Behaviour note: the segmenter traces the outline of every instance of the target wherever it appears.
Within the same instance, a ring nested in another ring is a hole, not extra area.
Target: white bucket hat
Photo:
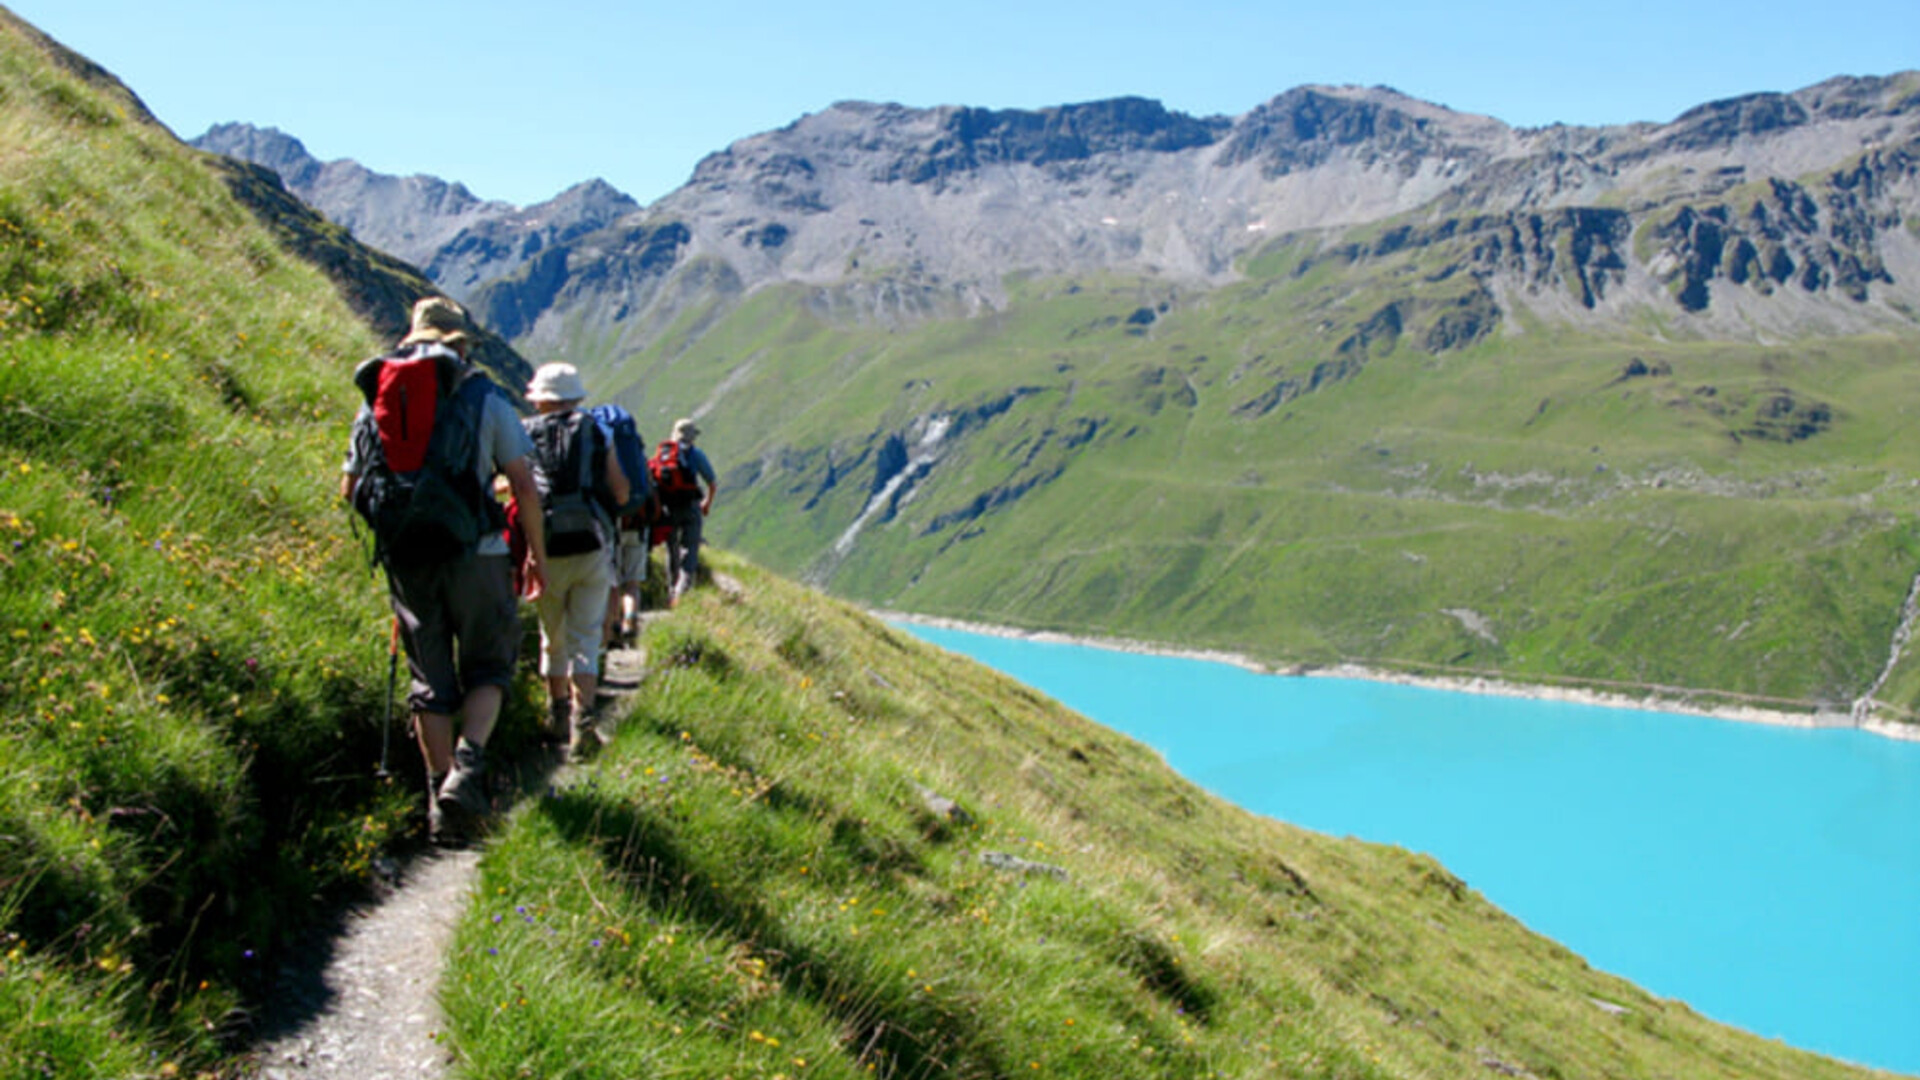
[[[564,363],[550,363],[537,369],[529,385],[526,397],[529,402],[562,402],[583,400],[587,393],[578,371],[573,365]]]

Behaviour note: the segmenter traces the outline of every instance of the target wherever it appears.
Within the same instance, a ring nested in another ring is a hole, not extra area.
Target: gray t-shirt
[[[491,494],[493,477],[507,465],[531,453],[533,447],[513,407],[500,392],[487,394],[479,425],[479,451],[476,457],[476,472],[482,490]],[[504,555],[510,552],[504,534],[490,532],[483,536],[476,550],[479,555]],[[356,453],[356,448],[350,438],[343,472],[358,477],[366,466]],[[362,416],[369,410],[364,404],[361,409]],[[476,374],[469,377],[480,378],[486,377]]]

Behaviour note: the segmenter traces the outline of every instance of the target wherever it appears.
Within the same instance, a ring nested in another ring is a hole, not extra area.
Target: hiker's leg
[[[519,647],[520,627],[508,555],[471,557],[454,564],[449,573],[449,607],[458,627],[460,681],[465,691],[461,709],[462,724],[461,735],[476,747],[483,747],[491,735],[504,700],[506,688],[511,685]]]
[[[569,692],[565,651],[565,624],[568,591],[571,587],[567,557],[552,557],[547,562],[548,581],[546,589],[535,602],[540,630],[539,672],[543,677],[549,693],[549,716],[557,720],[566,715]],[[563,728],[556,733],[563,738],[566,732]]]
[[[453,629],[446,601],[445,578],[438,567],[420,567],[389,573],[391,606],[400,628],[400,635],[409,670],[408,701],[421,751],[431,773],[439,776],[447,771],[452,745],[452,716],[461,706],[460,682],[454,656]]]
[[[642,530],[621,530],[616,551],[616,587],[610,599],[607,622],[611,632],[618,632],[630,635],[635,630],[635,619],[638,612],[641,588],[647,574],[647,548],[642,539]]]
[[[697,505],[688,510],[688,520],[683,533],[685,550],[682,563],[682,568],[690,585],[699,572],[699,552],[703,537],[703,522],[704,516]]]
[[[651,578],[652,558],[655,536],[654,527],[650,524],[643,532],[644,553],[642,559],[642,571],[640,577],[640,588],[637,592],[636,599],[636,613],[642,605],[642,596],[646,583]]]
[[[666,539],[666,580],[671,595],[676,594],[681,573],[683,560],[682,535],[683,529],[678,512],[676,512]]]
[[[461,712],[461,738],[477,747],[485,747],[495,726],[504,701],[504,687],[496,685],[486,685],[473,688],[464,699]]]
[[[614,565],[611,552],[603,550],[552,560],[562,565],[558,573],[568,584],[559,602],[565,608],[560,623],[564,638],[548,672],[550,676],[562,674],[573,675],[597,673],[601,641],[600,630],[604,624],[614,581]]]
[[[622,588],[618,584],[609,590],[603,617],[601,621],[601,639],[603,648],[611,647],[619,638]]]
[[[444,713],[417,712],[414,716],[414,726],[423,759],[426,763],[430,777],[444,777],[451,767],[454,746],[452,717]]]
[[[598,735],[593,729],[594,694],[597,688],[599,649],[598,631],[604,620],[606,606],[613,580],[614,564],[611,552],[602,551],[567,558],[566,574],[578,575],[577,584],[569,596],[566,621],[567,637],[564,660],[571,694],[571,731],[569,754],[576,760],[584,760],[598,749]]]
[[[585,722],[591,723],[595,716],[598,677],[597,673],[577,673],[571,677],[571,687],[576,723]]]

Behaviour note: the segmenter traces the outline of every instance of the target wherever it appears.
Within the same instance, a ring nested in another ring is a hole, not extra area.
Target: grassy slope
[[[731,490],[712,528],[728,544],[868,602],[971,619],[1239,650],[1278,662],[1340,660],[1584,682],[1687,686],[1799,708],[1847,703],[1877,674],[1920,557],[1911,528],[1920,458],[1902,423],[1920,396],[1907,371],[1915,340],[1888,336],[1768,347],[1626,335],[1609,340],[1554,329],[1509,311],[1527,330],[1435,356],[1414,343],[1446,296],[1413,290],[1425,303],[1397,342],[1371,345],[1359,370],[1264,412],[1249,407],[1285,379],[1304,381],[1386,302],[1407,265],[1389,262],[1342,276],[1323,266],[1298,274],[1281,248],[1244,284],[1205,295],[1128,281],[1024,282],[1003,315],[896,330],[823,324],[798,290],[761,292],[687,349],[664,346],[622,371],[628,399],[663,415],[712,399],[708,438]],[[1010,407],[955,436],[912,498],[870,524],[844,558],[830,549],[872,491],[877,444],[917,416],[970,410],[1020,388]],[[1771,401],[1828,405],[1833,423],[1812,437],[1790,442],[1753,436]],[[1920,669],[1909,665],[1881,697],[1911,711],[1920,692]],[[1020,494],[967,521],[935,530],[934,522],[996,492]],[[1162,309],[1150,327],[1124,321],[1141,305]],[[1621,379],[1632,358],[1667,374]],[[1491,641],[1447,611],[1482,615]]]
[[[1543,1077],[1804,1077],[1855,1075],[1854,1070],[1717,1025],[1601,972],[1504,915],[1426,856],[1317,835],[1234,809],[1177,778],[1149,751],[1005,679],[742,562],[720,559],[744,592],[701,591],[647,634],[655,664],[611,750],[588,771],[520,807],[482,862],[482,886],[459,931],[444,992],[453,1017],[447,1039],[468,1075],[479,1077],[1011,1076],[1476,1077],[1504,1067]],[[991,851],[1059,867],[1070,877],[999,872],[981,859]],[[956,800],[972,819],[959,824],[928,809],[922,788]]]
[[[407,782],[380,788],[371,776],[386,685],[383,597],[332,493],[355,397],[346,374],[380,344],[326,278],[292,255],[229,192],[230,171],[178,143],[117,83],[0,11],[0,638],[7,642],[0,664],[0,1077],[141,1077],[218,1062],[282,940],[325,895],[357,886],[373,854],[407,827]]]

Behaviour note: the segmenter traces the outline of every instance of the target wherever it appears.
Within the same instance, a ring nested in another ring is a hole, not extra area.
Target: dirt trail
[[[445,1023],[436,996],[447,948],[474,885],[481,849],[431,851],[402,866],[386,864],[374,899],[346,913],[282,966],[262,1014],[252,1074],[260,1080],[378,1080],[382,1078],[439,1078],[448,1075],[451,1053],[433,1040]],[[637,688],[644,671],[644,653],[616,648],[605,659],[602,707],[617,717],[621,699]],[[561,765],[555,760],[534,765],[536,788]],[[519,788],[527,790],[529,778],[522,776]]]
[[[358,1080],[379,1077],[439,1077],[445,1075],[449,1055],[431,1039],[441,1020],[435,994],[446,949],[472,887],[479,850],[433,852],[416,860],[382,898],[345,916],[339,937],[327,944],[324,966],[316,970],[315,957],[300,957],[286,967],[268,1005],[267,1042],[257,1053],[261,1080],[290,1080],[295,1077]]]

